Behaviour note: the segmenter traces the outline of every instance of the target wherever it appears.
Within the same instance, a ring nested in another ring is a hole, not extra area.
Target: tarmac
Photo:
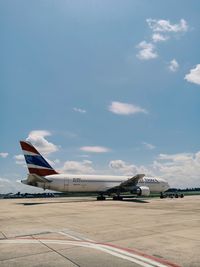
[[[32,199],[0,199],[0,267],[18,267],[54,266],[59,267],[68,266],[72,267],[77,266],[85,267],[90,266],[109,266],[163,267],[167,266],[178,267],[200,267],[200,196],[187,196],[182,199],[163,199],[153,198],[118,201],[109,200],[103,201],[97,201],[93,198],[64,198]]]

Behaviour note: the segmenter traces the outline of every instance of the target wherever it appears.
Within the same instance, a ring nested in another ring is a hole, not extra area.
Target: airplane
[[[107,196],[113,196],[113,200],[123,200],[121,193],[128,192],[134,195],[147,197],[152,193],[158,193],[162,194],[170,188],[168,182],[160,178],[146,177],[145,174],[138,174],[132,177],[128,176],[95,175],[60,174],[50,166],[50,165],[31,143],[27,141],[20,141],[20,143],[25,159],[29,172],[26,180],[20,180],[24,184],[50,190],[62,192],[79,192],[97,193],[97,200],[105,200]]]

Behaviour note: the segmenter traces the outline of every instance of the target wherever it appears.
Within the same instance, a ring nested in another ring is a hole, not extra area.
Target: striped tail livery
[[[50,165],[33,146],[30,142],[24,141],[20,141],[21,146],[25,159],[30,174],[35,174],[41,176],[45,176],[49,175],[58,174]]]

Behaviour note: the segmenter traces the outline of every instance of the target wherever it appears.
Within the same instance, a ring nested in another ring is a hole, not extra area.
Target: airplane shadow
[[[16,203],[16,205],[30,206],[34,205],[38,205],[51,204],[68,204],[78,202],[87,202],[96,201],[96,199],[92,200],[83,200],[79,201],[81,200],[75,201],[77,200],[73,201],[58,201],[52,202],[54,201],[39,202],[28,202]]]
[[[27,206],[38,205],[46,204],[50,204],[52,202],[42,202],[44,203],[37,202],[39,203],[36,202],[32,203],[34,202],[27,203],[29,202],[25,203],[15,203],[18,205],[22,205],[26,206],[27,204]]]
[[[83,200],[75,200],[71,201],[71,199],[69,202],[69,199],[66,199],[66,201],[53,201],[37,202],[26,202],[16,203],[16,205],[31,206],[36,205],[53,204],[68,204],[78,202],[91,202],[95,201],[95,202],[97,201],[95,197],[94,199],[87,200],[81,199]],[[148,203],[150,202],[143,199],[129,198],[125,198],[121,201],[124,202],[132,202],[139,203],[143,204]],[[112,199],[108,199],[105,201],[113,201]],[[120,201],[115,201],[118,202],[122,202]]]
[[[130,202],[143,203],[148,203],[150,202],[145,200],[139,199],[124,199],[122,200],[126,202]]]

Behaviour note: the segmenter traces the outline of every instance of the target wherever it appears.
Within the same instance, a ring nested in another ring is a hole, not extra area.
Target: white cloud
[[[189,82],[194,83],[200,85],[200,64],[197,64],[195,68],[190,70],[190,73],[186,74],[184,79],[185,79]]]
[[[164,42],[168,40],[173,36],[177,36],[178,34],[183,33],[182,34],[188,31],[188,24],[185,19],[181,19],[178,24],[173,24],[168,20],[160,19],[160,20],[148,18],[146,21],[151,31],[152,37],[152,42],[143,41],[138,44],[137,47],[139,50],[137,57],[142,60],[147,60],[154,59],[158,57],[158,54],[156,50],[158,45],[158,43]]]
[[[143,142],[143,146],[144,145],[146,149],[151,150],[155,149],[155,146],[149,143]]]
[[[75,112],[84,113],[82,114],[86,113],[86,110],[79,108],[74,107],[73,109]]]
[[[82,160],[84,161],[79,162],[81,161],[67,161],[65,162],[63,167],[62,170],[64,172],[74,173],[81,174],[87,174],[94,173],[94,170],[92,166],[92,161],[86,160]]]
[[[100,146],[84,146],[79,149],[82,151],[94,153],[102,153],[109,152],[110,150],[109,148]]]
[[[12,180],[0,177],[0,194],[15,193],[19,192],[24,193],[43,193],[44,191],[45,190],[41,189],[25,185],[20,182],[20,179],[14,180]]]
[[[14,158],[16,160],[16,164],[23,165],[25,164],[25,160],[23,155],[21,154],[17,155],[15,155]]]
[[[136,166],[132,164],[133,165],[128,164],[125,162],[121,160],[113,160],[109,162],[109,166],[112,170],[119,171],[125,175],[133,175],[137,173],[137,168]]]
[[[6,152],[0,152],[0,157],[5,158],[10,154]]]
[[[175,162],[178,162],[187,160],[191,160],[193,158],[193,154],[191,153],[179,153],[175,154],[159,154],[158,159],[161,160],[171,160]]]
[[[157,158],[151,165],[145,166],[138,166],[134,164],[130,164],[122,160],[114,160],[110,161],[109,166],[116,174],[130,175],[134,175],[138,173],[143,173],[148,176],[148,175],[157,177],[161,177],[169,182],[170,187],[185,188],[200,187],[200,151],[194,153],[188,153],[166,154],[160,154]]]
[[[148,112],[144,109],[138,106],[131,104],[120,102],[113,101],[109,106],[108,109],[110,112],[120,115],[129,115],[139,113],[143,113],[147,114]]]
[[[199,176],[200,170],[200,151],[196,152],[198,153],[189,153],[167,154],[160,154],[156,161],[154,161],[153,166],[154,172],[161,176],[167,180],[168,180],[171,187],[176,187],[180,188],[189,187],[200,187],[200,180]]]
[[[126,163],[125,161],[118,159],[120,160],[113,160],[109,162],[109,165],[110,169],[114,170],[115,172],[119,173],[119,172],[124,175],[128,175],[133,176],[139,173],[144,173],[146,175],[150,175],[152,174],[151,170],[149,170],[144,166],[137,166],[133,164]]]
[[[58,148],[59,147],[54,144],[48,141],[45,137],[47,136],[51,136],[51,133],[49,131],[43,130],[35,130],[30,132],[28,138],[26,140],[31,142],[37,148],[41,154],[48,155],[59,150]]]
[[[175,72],[178,70],[179,66],[178,62],[174,59],[172,60],[171,60],[168,67],[170,71]]]
[[[159,33],[154,33],[152,36],[152,38],[153,42],[157,43],[158,42],[163,42],[168,40],[169,38],[169,36],[165,36]]]
[[[148,60],[153,59],[158,57],[158,55],[156,51],[155,52],[155,48],[154,44],[146,42],[147,41],[144,41],[140,42],[137,46],[138,49],[140,49],[137,55],[138,58],[142,60]]]
[[[149,18],[149,19],[146,20],[148,24],[148,25],[153,31],[154,32],[172,32],[176,33],[181,32],[187,32],[188,30],[188,26],[187,22],[183,19],[181,19],[179,23],[175,24],[173,24],[168,20],[162,20],[164,19],[158,20]]]
[[[16,190],[14,186],[14,183],[10,180],[5,178],[1,178],[0,176],[0,192],[1,194],[13,192],[16,192]]]

